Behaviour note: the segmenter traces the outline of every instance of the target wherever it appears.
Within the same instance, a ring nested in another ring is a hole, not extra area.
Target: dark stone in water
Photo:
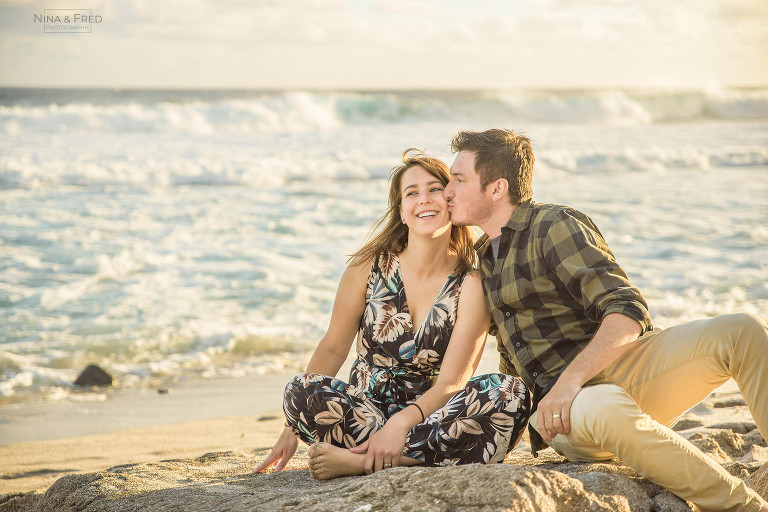
[[[113,377],[97,365],[88,365],[75,381],[74,384],[80,386],[111,386],[113,382]]]

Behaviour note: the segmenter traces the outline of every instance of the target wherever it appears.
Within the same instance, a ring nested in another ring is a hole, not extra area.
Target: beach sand
[[[267,375],[202,381],[172,387],[170,393],[159,394],[155,389],[119,390],[112,394],[98,391],[80,396],[81,401],[4,406],[0,414],[0,494],[45,489],[57,479],[67,474],[97,471],[121,464],[200,456],[206,452],[233,450],[249,452],[271,447],[282,428],[284,421],[281,405],[283,388],[291,375]]]
[[[43,491],[59,478],[67,474],[93,472],[123,464],[197,457],[210,452],[237,450],[247,453],[270,448],[283,428],[284,420],[280,409],[268,414],[183,422],[122,430],[114,432],[51,440],[17,443],[0,446],[0,458],[3,462],[0,478],[0,494],[23,492],[36,490]],[[298,464],[306,467],[305,457],[298,457]],[[306,450],[302,445],[301,452],[306,454]]]

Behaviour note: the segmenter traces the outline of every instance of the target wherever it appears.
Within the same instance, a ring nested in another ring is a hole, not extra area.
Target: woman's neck
[[[419,275],[426,276],[438,274],[442,275],[451,270],[457,265],[457,256],[449,251],[450,233],[446,234],[448,235],[428,239],[420,237],[410,236],[407,247],[398,255],[402,266],[404,263],[413,272]]]

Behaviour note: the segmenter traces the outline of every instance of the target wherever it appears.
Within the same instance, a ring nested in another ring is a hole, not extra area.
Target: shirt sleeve
[[[581,214],[578,219],[575,211],[563,210],[549,223],[547,231],[543,238],[544,259],[549,269],[554,272],[559,280],[573,298],[583,305],[585,314],[591,321],[600,322],[607,314],[618,313],[636,320],[642,327],[641,335],[652,329],[647,304],[638,289],[631,285],[626,274],[619,265],[600,232],[588,216]]]

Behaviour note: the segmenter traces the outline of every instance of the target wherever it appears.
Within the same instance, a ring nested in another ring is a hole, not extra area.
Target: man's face
[[[492,187],[486,187],[486,191],[482,191],[480,176],[475,170],[475,152],[460,151],[457,155],[450,169],[451,178],[443,193],[443,197],[447,200],[452,223],[456,225],[476,225],[481,227],[491,217],[493,209],[493,203],[490,196]]]

